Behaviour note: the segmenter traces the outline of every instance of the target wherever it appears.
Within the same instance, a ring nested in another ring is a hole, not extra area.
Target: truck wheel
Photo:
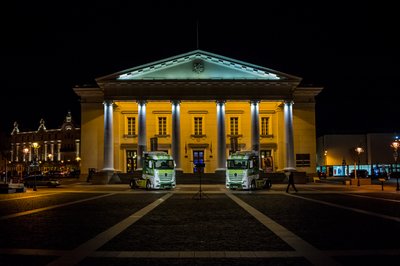
[[[146,185],[146,189],[149,190],[151,189],[151,182],[148,180],[147,179]]]
[[[256,184],[254,180],[251,182],[250,189],[252,190],[256,190]]]

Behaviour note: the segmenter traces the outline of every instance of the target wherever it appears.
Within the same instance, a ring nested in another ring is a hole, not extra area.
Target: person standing
[[[294,178],[294,172],[292,171],[291,170],[288,178],[288,183],[286,191],[287,194],[289,191],[290,186],[292,186],[292,188],[296,191],[294,192],[298,192],[297,188],[295,187]]]

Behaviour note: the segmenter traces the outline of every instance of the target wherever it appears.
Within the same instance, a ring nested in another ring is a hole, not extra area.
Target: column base
[[[121,183],[121,180],[119,176],[115,171],[111,176],[109,180],[109,184],[117,184]]]
[[[296,168],[292,167],[287,167],[283,168],[284,173],[285,172],[289,172],[296,171]]]
[[[225,177],[226,175],[226,169],[224,168],[218,168],[215,170],[215,174],[219,177]]]
[[[109,184],[112,179],[113,184],[117,179],[119,183],[120,181],[120,179],[117,174],[115,174],[113,170],[102,170],[102,171],[95,173],[92,178],[91,183],[97,185],[102,185]]]

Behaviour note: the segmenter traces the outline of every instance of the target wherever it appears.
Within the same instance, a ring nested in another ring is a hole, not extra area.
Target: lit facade
[[[370,175],[375,175],[379,172],[392,172],[396,167],[399,168],[394,157],[394,151],[391,146],[394,140],[398,138],[397,134],[381,133],[370,133],[366,134],[329,134],[318,137],[317,142],[317,170],[324,172],[329,176],[341,176],[348,175],[355,169],[353,168],[367,170]],[[356,151],[357,146],[363,149],[362,153],[358,154]]]
[[[316,171],[315,98],[322,88],[299,87],[301,78],[255,65],[200,50],[190,52],[95,79],[97,86],[73,88],[81,100],[81,141],[82,175],[87,174],[89,168],[111,173],[128,173],[141,169],[141,155],[144,150],[161,150],[173,155],[178,169],[185,173],[193,173],[195,162],[205,162],[205,173],[224,172],[227,155],[234,150],[255,150],[261,154],[261,165],[266,172],[280,171],[286,168],[292,168],[309,173]]]
[[[10,158],[8,170],[11,171],[13,176],[22,176],[22,172],[28,172],[28,168],[36,159],[39,165],[40,171],[44,172],[52,170],[70,171],[79,170],[80,166],[80,136],[81,132],[79,127],[76,127],[72,120],[72,115],[68,113],[60,129],[46,129],[45,122],[42,118],[37,131],[20,131],[17,122],[14,123],[14,127],[11,133],[10,142],[11,147],[10,154]]]

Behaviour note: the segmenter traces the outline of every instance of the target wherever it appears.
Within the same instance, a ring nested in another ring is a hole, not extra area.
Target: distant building
[[[195,163],[205,163],[204,173],[224,173],[227,155],[236,150],[253,150],[260,154],[260,165],[267,172],[281,171],[287,168],[295,168],[299,171],[315,173],[316,163],[315,96],[323,89],[319,87],[300,87],[301,78],[259,66],[199,50],[190,52],[95,79],[97,84],[91,87],[75,87],[74,91],[80,96],[81,108],[82,148],[82,175],[87,174],[88,169],[94,168],[98,171],[107,172],[109,178],[114,173],[127,173],[142,169],[142,151],[158,149],[173,155],[178,169],[184,173],[196,172]]]
[[[8,169],[13,176],[20,176],[28,171],[28,169],[33,163],[37,163],[40,171],[44,172],[54,170],[67,172],[80,169],[80,138],[81,130],[73,122],[72,117],[69,111],[60,129],[47,129],[45,125],[45,121],[41,119],[37,131],[32,131],[20,132],[18,122],[14,122],[14,127],[11,133],[10,140],[11,149],[10,149]]]
[[[370,133],[366,134],[329,134],[321,136],[317,140],[317,170],[324,172],[329,176],[343,176],[348,175],[355,169],[353,168],[367,170],[371,176],[383,172],[392,172],[396,167],[395,151],[391,146],[396,138],[396,134],[378,133]],[[361,148],[358,153],[356,150],[357,147]]]

